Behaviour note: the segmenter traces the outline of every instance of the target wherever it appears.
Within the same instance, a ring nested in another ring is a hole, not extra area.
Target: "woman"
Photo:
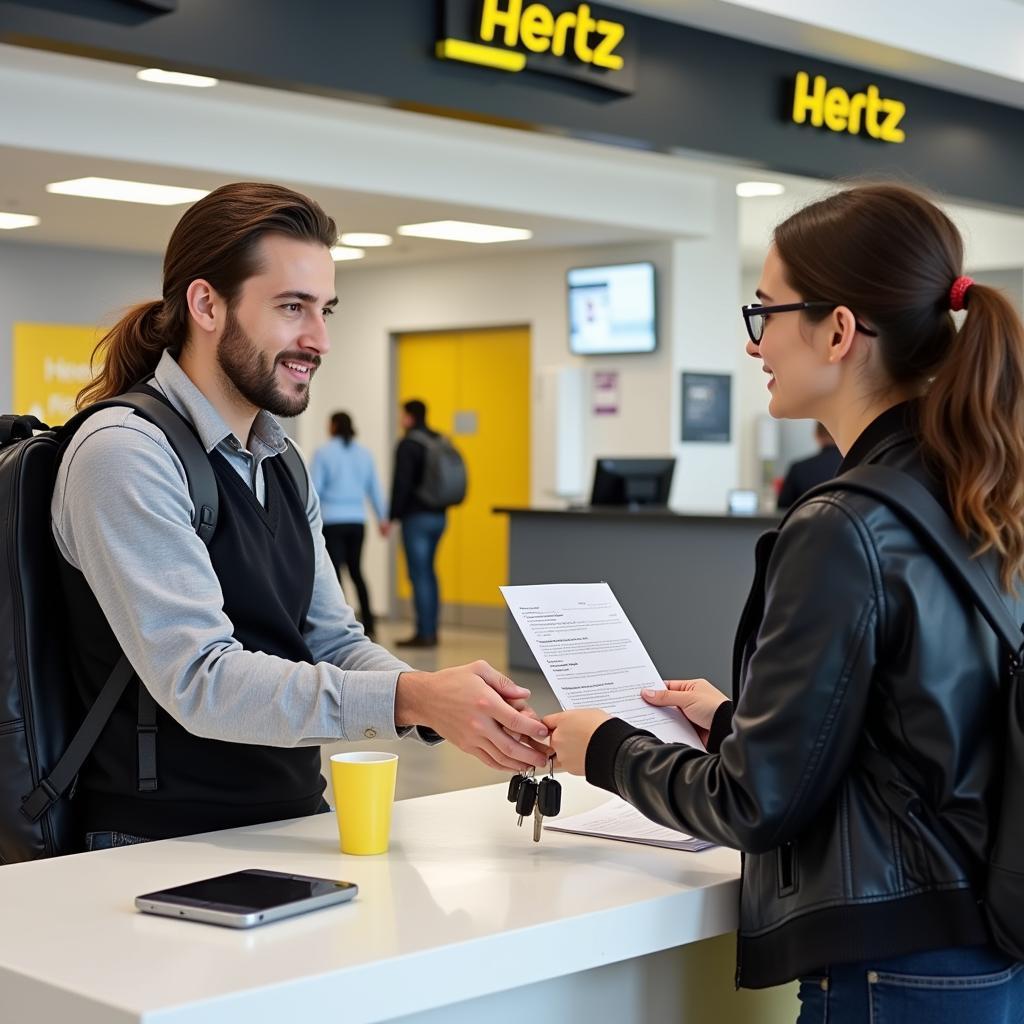
[[[370,452],[354,439],[356,435],[351,416],[346,412],[335,412],[330,419],[331,439],[314,453],[311,465],[311,480],[321,502],[324,538],[329,556],[337,573],[344,564],[358,595],[361,622],[367,635],[373,637],[375,622],[366,584],[361,571],[361,556],[365,532],[365,503],[368,498],[373,506],[382,536],[386,537],[389,531],[379,482]]]
[[[738,983],[755,989],[799,978],[803,1021],[1017,1021],[1024,1012],[1022,966],[993,947],[977,902],[993,820],[1001,747],[998,650],[994,635],[888,507],[863,495],[837,491],[808,501],[758,544],[756,582],[738,627],[734,706],[706,680],[672,681],[667,691],[645,694],[651,703],[677,707],[702,731],[709,751],[668,744],[599,711],[570,711],[545,718],[560,764],[621,796],[660,823],[745,852],[740,915]],[[1024,329],[1003,295],[962,276],[962,241],[955,227],[937,207],[913,191],[892,185],[851,188],[807,207],[779,225],[764,265],[756,305],[743,309],[749,336],[746,352],[764,364],[772,416],[823,421],[844,455],[839,475],[856,465],[876,463],[900,469],[928,485],[987,564],[1020,623],[1024,608],[1014,592],[1024,573]],[[939,824],[892,811],[872,770],[872,747],[896,765]],[[959,331],[949,311],[967,308]]]

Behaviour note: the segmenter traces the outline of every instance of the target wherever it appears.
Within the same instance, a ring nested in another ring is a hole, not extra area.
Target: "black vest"
[[[313,814],[320,806],[325,783],[320,775],[319,747],[275,748],[195,737],[158,706],[156,743],[158,787],[153,793],[137,791],[137,739],[138,685],[132,683],[116,709],[81,774],[76,793],[84,831],[117,831],[152,838],[168,838]],[[223,592],[225,612],[242,647],[298,662],[314,662],[302,634],[313,590],[315,559],[313,542],[303,502],[281,457],[265,459],[266,509],[228,461],[216,451],[209,456],[218,482],[219,516],[209,553]],[[70,631],[74,681],[86,705],[91,705],[122,652],[84,576],[60,558]]]

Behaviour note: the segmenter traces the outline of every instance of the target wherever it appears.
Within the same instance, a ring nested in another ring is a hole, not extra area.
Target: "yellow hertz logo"
[[[841,87],[829,87],[824,76],[818,75],[813,78],[813,89],[809,74],[802,71],[796,75],[792,120],[799,125],[808,120],[814,126],[838,133],[860,134],[863,130],[871,137],[885,142],[902,143],[905,139],[905,133],[899,126],[906,112],[906,105],[899,100],[882,98],[877,86],[869,85],[864,92],[851,95]]]
[[[453,39],[443,39],[437,43],[437,56],[514,72],[524,70],[528,55],[515,47],[521,47],[531,53],[574,58],[593,67],[617,71],[624,67],[623,57],[616,52],[625,35],[625,26],[620,23],[592,17],[590,4],[580,3],[576,9],[555,14],[543,3],[532,3],[524,7],[523,0],[483,0],[477,43]]]

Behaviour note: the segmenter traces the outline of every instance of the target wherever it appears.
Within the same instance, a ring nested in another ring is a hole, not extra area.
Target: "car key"
[[[561,793],[561,783],[551,775],[542,779],[539,784],[538,791],[537,806],[542,816],[547,817],[553,817],[558,815],[560,811]]]
[[[538,790],[538,783],[533,777],[525,777],[520,787],[516,803],[516,811],[519,816],[518,825],[521,826],[524,818],[533,812],[536,802]]]
[[[534,807],[533,841],[539,844],[542,831],[543,816],[539,798]]]
[[[507,798],[510,803],[516,803],[523,781],[525,777],[522,773],[518,773],[510,779]]]

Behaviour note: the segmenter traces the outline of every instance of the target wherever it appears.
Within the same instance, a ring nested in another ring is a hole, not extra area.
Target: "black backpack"
[[[440,509],[460,504],[465,498],[467,490],[467,473],[463,457],[445,436],[431,434],[424,430],[412,430],[406,436],[425,448],[425,465],[422,479],[415,493],[424,504]]]
[[[867,494],[891,508],[911,529],[957,589],[970,599],[995,633],[1005,654],[1002,792],[984,879],[979,881],[977,892],[982,893],[982,909],[996,945],[1017,960],[1024,960],[1024,628],[1015,619],[990,574],[976,558],[941,504],[921,483],[900,470],[878,465],[861,465],[801,496],[799,506],[812,497],[844,490]],[[865,764],[880,784],[880,791],[895,814],[924,818],[951,853],[957,854],[961,845],[919,794],[924,788],[909,765],[898,763],[891,752],[882,751],[869,740],[862,751]]]
[[[159,393],[143,384],[120,396],[92,405],[55,430],[29,416],[0,416],[0,573],[7,585],[0,588],[0,864],[21,862],[82,850],[82,837],[75,823],[72,784],[135,673],[123,655],[85,716],[66,659],[67,632],[60,587],[59,555],[51,531],[50,505],[57,468],[66,446],[85,419],[102,408],[128,406],[163,432],[184,466],[195,513],[193,525],[204,543],[209,544],[217,524],[218,487],[210,461],[193,429]],[[156,705],[146,688],[139,682],[138,751],[138,790],[152,791],[158,788],[156,765]],[[290,444],[284,458],[301,494],[307,493],[309,483],[300,456]]]

